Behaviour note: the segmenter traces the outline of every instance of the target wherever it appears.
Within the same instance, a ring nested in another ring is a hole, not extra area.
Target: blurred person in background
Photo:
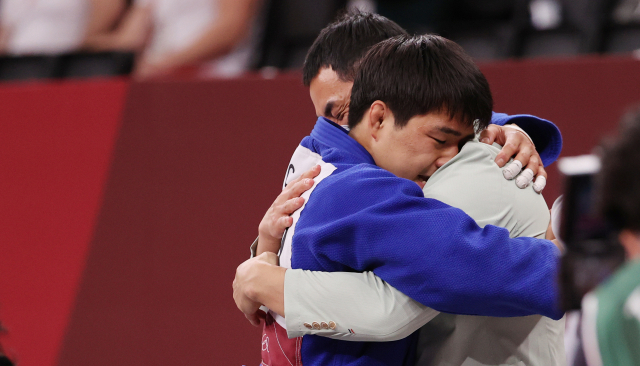
[[[584,297],[582,304],[582,337],[585,356],[588,366],[611,365],[640,365],[640,109],[636,108],[622,119],[617,138],[604,145],[601,168],[598,174],[599,184],[599,200],[603,213],[609,222],[619,229],[618,240],[625,250],[627,262],[621,267],[605,282]]]
[[[440,32],[443,24],[451,19],[452,7],[456,6],[454,1],[448,0],[378,0],[375,2],[378,13],[395,21],[411,33],[417,33]]]
[[[85,28],[91,9],[91,3],[86,0],[1,0],[0,5],[0,53],[9,55],[58,54],[73,51],[79,48],[83,41],[85,34]]]
[[[0,366],[13,366],[14,364],[11,360],[6,354],[1,344],[0,345]],[[6,331],[0,322],[0,335],[7,332]]]
[[[86,49],[98,51],[108,50],[129,51],[142,47],[142,42],[130,26],[119,31],[117,36],[113,36],[103,42],[100,37],[105,34],[112,32],[117,28],[122,28],[121,25],[126,24],[135,24],[140,23],[132,20],[130,15],[126,17],[132,5],[132,0],[90,0],[91,5],[90,14],[85,29],[85,35],[81,46]]]
[[[96,41],[96,35],[108,32],[117,27],[123,16],[131,5],[131,0],[0,0],[0,53],[12,55],[53,55],[76,51],[84,47],[91,48]],[[107,48],[117,50],[130,50],[142,45],[134,39],[134,32],[126,30],[126,36],[121,36]],[[130,19],[127,24],[132,23]]]
[[[230,77],[236,76],[246,71],[249,67],[257,45],[262,1],[258,0],[136,0],[126,12],[117,26],[111,29],[101,25],[109,23],[109,19],[101,19],[97,13],[89,27],[84,44],[85,49],[98,51],[115,50],[140,52],[134,73],[139,77],[144,78],[167,74],[186,66],[199,65],[199,73],[205,76]],[[109,7],[113,0],[93,0],[102,7]]]
[[[13,366],[14,364],[3,352],[1,345],[0,347],[0,366]]]

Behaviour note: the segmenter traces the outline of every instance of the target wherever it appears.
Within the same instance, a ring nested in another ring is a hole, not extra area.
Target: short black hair
[[[602,151],[601,169],[597,176],[599,205],[604,215],[613,226],[619,229],[629,229],[635,231],[640,231],[640,106],[627,113],[621,120],[618,134],[616,138],[607,140],[601,145]]]
[[[322,30],[308,51],[303,65],[303,82],[305,86],[309,86],[311,82],[318,74],[322,68],[331,67],[343,81],[353,81],[357,64],[369,48],[379,42],[394,36],[407,34],[405,30],[393,21],[377,14],[369,13],[356,10],[352,10],[343,14]]]
[[[361,61],[352,89],[349,114],[349,127],[354,128],[361,120],[374,101],[379,100],[387,104],[394,116],[396,126],[403,128],[412,117],[438,111],[445,112],[465,125],[474,126],[477,132],[483,129],[490,123],[493,106],[493,100],[488,82],[473,60],[454,42],[437,35],[423,35],[419,36],[400,36],[378,43],[370,49]]]

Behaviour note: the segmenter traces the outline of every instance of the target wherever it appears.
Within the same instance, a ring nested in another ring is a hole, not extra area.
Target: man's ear
[[[373,139],[377,141],[378,140],[378,136],[382,128],[383,128],[388,124],[384,122],[389,115],[390,111],[384,102],[377,100],[371,104],[368,114],[369,114],[369,121],[368,119],[369,126]]]

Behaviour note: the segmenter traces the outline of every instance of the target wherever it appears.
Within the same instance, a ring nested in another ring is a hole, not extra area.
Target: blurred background
[[[320,30],[345,8],[354,7],[383,14],[414,33],[434,32],[457,41],[477,60],[491,85],[498,112],[534,114],[557,123],[564,136],[563,156],[587,154],[615,125],[626,108],[640,100],[640,0],[397,0],[393,1],[237,0],[0,0],[0,281],[0,350],[21,366],[78,365],[258,365],[261,331],[251,326],[233,304],[231,285],[237,265],[247,258],[260,219],[278,193],[292,151],[315,123],[314,109],[299,72],[307,50]],[[545,197],[551,204],[563,189],[554,165],[550,167]]]
[[[380,13],[414,33],[436,32],[457,42],[478,61],[548,57],[572,57],[591,54],[628,54],[640,48],[640,6],[637,0],[380,0],[236,0],[49,0],[1,0],[0,8],[0,80],[19,80],[45,78],[68,78],[133,74],[140,78],[179,73],[204,77],[234,77],[247,72],[262,71],[269,75],[278,70],[300,69],[306,52],[320,30],[342,9],[355,7]]]

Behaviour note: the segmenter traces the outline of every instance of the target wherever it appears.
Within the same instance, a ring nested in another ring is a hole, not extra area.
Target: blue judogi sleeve
[[[506,124],[514,123],[524,130],[531,138],[538,152],[545,167],[556,161],[562,149],[562,137],[560,131],[556,125],[549,121],[532,115],[521,114],[519,115],[509,115],[502,113],[493,112],[491,123],[502,126]]]
[[[507,230],[492,226],[482,229],[464,212],[433,199],[425,199],[421,190],[415,183],[395,176],[388,172],[369,164],[360,164],[321,182],[311,196],[297,224],[292,247],[292,268],[325,271],[371,271],[405,294],[425,305],[444,312],[492,316],[522,316],[538,314],[557,319],[563,315],[555,306],[556,300],[555,280],[559,251],[550,241],[527,238],[510,239]]]

